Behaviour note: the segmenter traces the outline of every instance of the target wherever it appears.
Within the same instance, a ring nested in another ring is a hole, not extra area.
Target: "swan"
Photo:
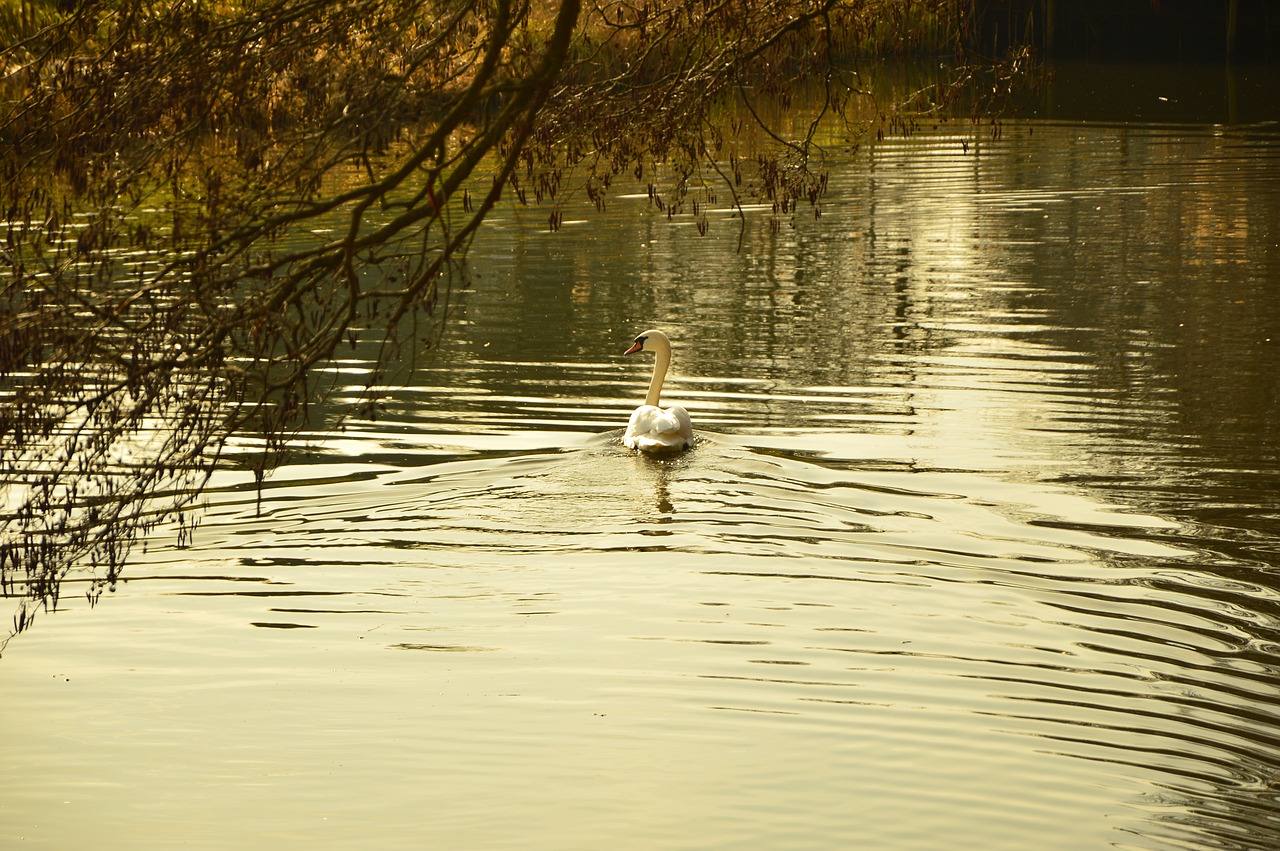
[[[671,360],[672,346],[666,335],[658,330],[647,330],[637,336],[632,344],[623,354],[628,355],[642,351],[651,351],[655,353],[654,371],[644,404],[633,411],[623,438],[624,445],[631,449],[651,453],[680,451],[689,448],[693,442],[692,421],[684,408],[675,405],[665,409],[658,407],[661,388]]]

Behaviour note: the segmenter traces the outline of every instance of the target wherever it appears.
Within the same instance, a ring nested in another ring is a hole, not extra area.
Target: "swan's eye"
[[[636,338],[634,342],[642,346],[643,346],[647,338],[643,335]]]

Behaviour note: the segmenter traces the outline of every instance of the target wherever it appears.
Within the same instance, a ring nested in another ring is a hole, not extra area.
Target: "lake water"
[[[388,390],[378,417],[312,437],[258,498],[247,468],[218,473],[192,548],[155,536],[116,589],[91,608],[68,585],[63,609],[10,642],[0,663],[0,846],[7,848],[497,848],[1254,849],[1280,846],[1280,135],[1277,124],[1039,121],[1007,122],[999,136],[955,122],[865,145],[838,162],[819,219],[806,208],[773,229],[767,211],[749,210],[743,242],[730,210],[712,211],[708,236],[630,196],[548,233],[545,210],[501,209],[473,253],[474,283],[455,291],[446,336],[408,388]],[[652,363],[620,352],[647,327],[665,328],[677,346],[664,400],[688,407],[702,441],[668,461],[631,456],[617,441],[631,409],[642,401]],[[358,387],[366,365],[357,351],[336,375]]]

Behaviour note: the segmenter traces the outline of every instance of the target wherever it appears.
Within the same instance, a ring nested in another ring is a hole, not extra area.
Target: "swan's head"
[[[642,351],[651,351],[655,352],[664,350],[670,353],[671,347],[669,339],[662,331],[652,329],[643,332],[637,336],[632,344],[623,354],[628,355]]]

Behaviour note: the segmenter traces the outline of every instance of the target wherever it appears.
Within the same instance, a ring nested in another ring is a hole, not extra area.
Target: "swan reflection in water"
[[[635,452],[635,461],[637,478],[645,478],[645,484],[650,486],[643,489],[634,488],[633,492],[637,494],[643,493],[647,496],[651,493],[654,507],[661,518],[656,518],[663,522],[676,513],[676,507],[672,499],[670,486],[673,476],[678,469],[684,466],[680,459],[667,454]]]

